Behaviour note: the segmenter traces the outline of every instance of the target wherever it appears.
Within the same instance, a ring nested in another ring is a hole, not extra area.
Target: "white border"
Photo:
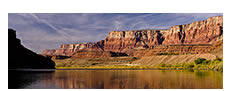
[[[37,1],[31,0],[3,0],[5,1],[1,1],[0,9],[1,13],[0,21],[1,35],[1,48],[1,67],[2,71],[1,74],[1,89],[8,89],[8,67],[7,63],[8,57],[8,43],[7,39],[8,37],[7,33],[8,25],[7,26],[8,20],[8,13],[224,13],[226,9],[224,0],[110,0],[56,0],[35,0]],[[226,65],[225,61],[223,65]],[[224,55],[225,53],[225,48],[224,50]],[[77,89],[72,89],[75,90],[79,90]],[[224,75],[225,77],[225,73],[224,71]],[[224,87],[225,89],[225,85],[224,83]],[[201,90],[205,90],[207,89],[203,89]],[[173,89],[170,90],[174,91]],[[224,35],[225,37],[225,32]],[[225,66],[224,69],[225,71]]]

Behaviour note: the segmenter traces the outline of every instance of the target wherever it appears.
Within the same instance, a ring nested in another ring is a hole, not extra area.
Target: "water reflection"
[[[166,89],[189,88],[189,89],[196,88],[222,88],[223,86],[223,73],[221,72],[205,71],[185,71],[181,70],[177,71],[173,70],[164,70],[166,71],[158,70],[57,70],[53,73],[49,74],[44,73],[38,76],[39,78],[34,82],[22,88],[81,88],[110,89],[120,89],[127,88],[131,89],[146,88],[162,88]],[[36,75],[38,74],[34,74],[32,75]]]
[[[201,70],[200,72],[200,70],[197,70],[195,71],[194,72],[197,77],[203,78],[201,77],[207,77],[209,74],[209,72]]]
[[[54,71],[23,71],[13,70],[9,70],[8,73],[8,88],[11,89],[23,88],[27,88],[27,86],[31,85],[35,82],[40,80],[42,78],[40,77],[44,75],[44,78],[47,79],[52,77]]]

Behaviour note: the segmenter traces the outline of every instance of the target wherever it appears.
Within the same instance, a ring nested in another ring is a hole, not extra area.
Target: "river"
[[[223,89],[223,72],[210,71],[202,70],[201,71],[195,70],[139,70],[56,70],[54,71],[9,71],[9,88],[23,88],[27,89],[34,88],[46,88],[73,89],[71,88],[80,89],[78,88],[87,89],[204,89]]]

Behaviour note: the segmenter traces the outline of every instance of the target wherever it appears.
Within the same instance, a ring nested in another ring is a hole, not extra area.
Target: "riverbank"
[[[86,69],[93,70],[210,70],[219,71],[223,72],[223,61],[221,59],[217,59],[210,61],[211,60],[207,60],[200,58],[191,63],[185,63],[181,64],[177,63],[172,65],[173,64],[162,64],[155,66],[147,66],[149,65],[143,66],[130,66],[126,65],[116,66],[89,66],[83,67],[79,66],[75,67],[56,67],[56,69],[79,69],[77,70],[81,69],[88,70]]]
[[[114,57],[110,58],[102,58],[84,59],[75,59],[71,58],[62,60],[54,60],[56,63],[56,69],[78,69],[103,70],[108,70],[108,69],[112,70],[116,69],[117,70],[142,70],[146,69],[155,70],[155,69],[162,70],[210,70],[219,71],[223,71],[223,60],[219,58],[217,58],[210,60],[202,58],[198,58],[194,60],[191,62],[186,62],[180,63],[176,62],[172,63],[164,63],[164,62],[159,64],[153,65],[134,64],[133,62],[139,58],[131,57]]]
[[[111,67],[107,66],[109,67],[103,66],[101,67],[58,67],[55,69],[60,70],[193,70],[191,69],[186,69],[182,67],[173,68],[161,67],[155,67],[141,66],[109,66]]]
[[[55,69],[60,70],[211,70],[216,71],[223,72],[223,70],[215,70],[206,68],[204,69],[191,69],[180,67],[175,68],[161,67],[153,67],[145,68],[141,66],[137,66],[135,67],[126,67],[128,68],[120,67],[58,67]]]

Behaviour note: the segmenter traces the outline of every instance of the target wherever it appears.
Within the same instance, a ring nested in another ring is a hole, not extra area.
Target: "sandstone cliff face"
[[[163,35],[161,34],[165,32],[161,32],[166,30],[141,30],[137,31],[113,31],[109,33],[109,36],[105,38],[104,45],[104,50],[106,51],[110,51],[123,52],[128,49],[146,49],[151,45],[161,45],[163,40],[162,36]]]
[[[47,55],[51,56],[56,55],[68,56],[72,56],[75,52],[80,51],[103,51],[103,40],[102,40],[100,41],[99,41],[95,43],[86,43],[70,44],[66,44],[60,45],[62,46],[58,49],[48,49],[43,51],[42,55]]]
[[[204,21],[199,21],[191,23],[192,24],[179,25],[171,27],[168,31],[164,36],[165,36],[165,40],[163,41],[163,45],[167,45],[182,44],[209,44],[213,42],[215,42],[219,40],[223,33],[223,17],[221,16],[217,16],[215,17],[211,17]]]
[[[8,44],[9,48],[8,49],[9,53],[8,51],[8,68],[11,69],[54,69],[55,67],[55,63],[50,59],[43,56],[37,54],[26,48],[22,45],[21,46],[20,40],[16,38],[16,34],[15,30],[11,29],[8,29],[8,38],[9,36]]]
[[[218,41],[222,41],[223,39],[223,16],[217,16],[215,17],[211,17],[207,19],[207,20],[194,22],[190,24],[180,25],[176,25],[167,30],[144,30],[122,31],[114,31],[110,32],[108,36],[105,39],[95,43],[70,44],[62,45],[60,49],[52,50],[45,50],[42,55],[66,55],[70,56],[74,53],[78,51],[110,51],[114,52],[127,53],[127,54],[132,56],[137,53],[142,53],[138,51],[149,50],[151,50],[156,47],[153,46],[166,45],[164,46],[173,45],[180,45],[201,44],[213,44]],[[177,49],[185,52],[187,51],[182,48],[184,47]],[[191,51],[195,53],[195,52],[199,53],[201,52],[193,51]],[[187,49],[189,50],[186,52],[190,52],[191,49]],[[185,49],[190,48],[191,47],[186,47]],[[202,47],[205,49],[205,46]]]

